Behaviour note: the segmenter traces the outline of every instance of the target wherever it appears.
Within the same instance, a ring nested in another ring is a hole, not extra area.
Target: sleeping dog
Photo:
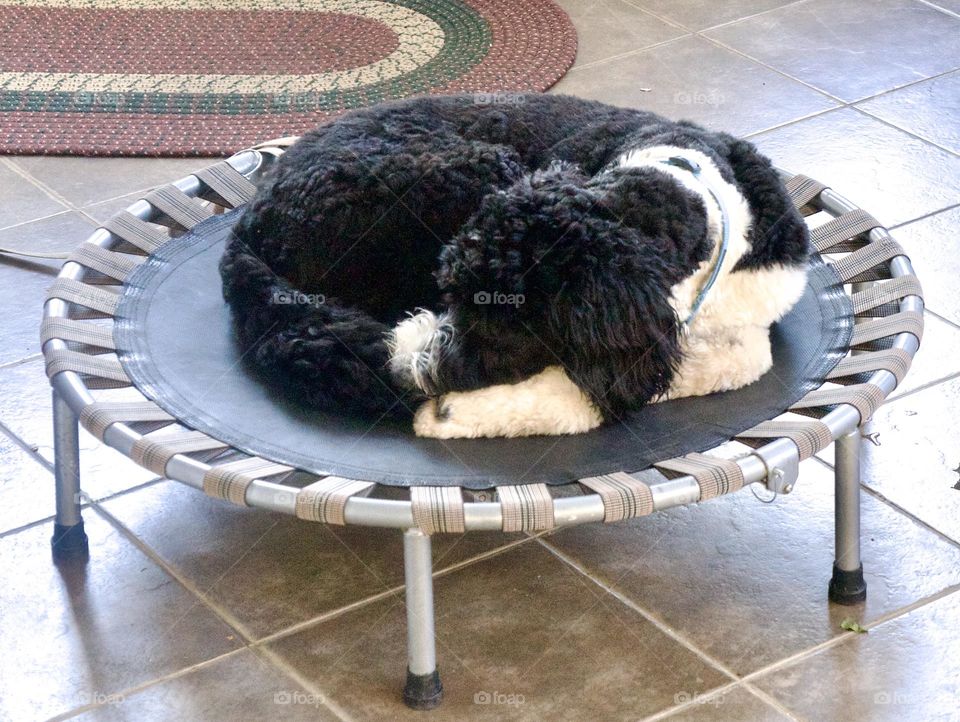
[[[563,96],[530,94],[507,106],[476,103],[473,96],[424,97],[351,112],[305,135],[279,160],[242,213],[220,264],[225,298],[233,310],[238,334],[260,372],[311,405],[336,412],[410,418],[418,435],[445,438],[580,433],[621,417],[646,403],[739,388],[758,379],[772,366],[768,327],[787,313],[804,292],[809,251],[807,229],[769,162],[747,141],[648,113]]]

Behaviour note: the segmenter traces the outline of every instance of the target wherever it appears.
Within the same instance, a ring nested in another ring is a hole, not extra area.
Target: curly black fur
[[[737,268],[799,263],[807,254],[806,231],[767,160],[748,143],[686,123],[673,123],[653,114],[562,96],[530,95],[510,107],[475,104],[470,96],[418,98],[354,111],[307,134],[282,157],[240,219],[221,263],[225,297],[233,310],[241,343],[255,347],[254,364],[314,405],[365,414],[408,414],[424,395],[388,371],[387,333],[408,313],[419,307],[448,311],[457,331],[438,366],[429,391],[436,394],[519,380],[559,363],[610,419],[665,392],[680,358],[678,320],[665,301],[672,286],[688,275],[710,252],[703,201],[661,173],[646,169],[618,169],[598,174],[627,149],[658,144],[676,145],[705,152],[742,191],[755,212],[751,252]],[[294,291],[325,296],[323,303],[277,304],[277,295]],[[477,304],[475,294],[496,292],[524,297],[521,304]]]

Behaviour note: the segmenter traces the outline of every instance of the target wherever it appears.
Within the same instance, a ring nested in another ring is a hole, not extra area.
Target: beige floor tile
[[[637,719],[722,684],[726,678],[637,614],[569,568],[539,546],[525,546],[436,580],[438,658],[446,692],[442,709],[430,714],[440,720],[505,719],[540,720]],[[404,678],[405,640],[403,603],[400,599],[373,604],[269,645],[358,720],[423,718],[401,706],[399,695]]]
[[[708,35],[783,72],[850,102],[918,80],[960,67],[960,20],[914,0],[812,0],[804,3],[795,3],[775,11],[710,31]]]
[[[960,641],[960,594],[954,593],[919,609],[871,629],[865,634],[854,634],[844,642],[786,668],[775,671],[757,680],[756,685],[777,698],[791,710],[811,720],[845,720],[849,722],[899,722],[918,720],[926,722],[953,722],[960,707],[960,657],[955,653]]]
[[[86,519],[91,559],[86,563],[78,561],[55,566],[50,559],[51,524],[43,524],[0,539],[0,575],[4,585],[0,629],[5,654],[0,655],[0,677],[3,681],[3,693],[0,697],[0,719],[19,720],[43,719],[224,653],[240,645],[233,631],[104,521],[89,513]]]
[[[210,598],[227,609],[258,638],[403,584],[402,534],[399,530],[358,527],[341,528],[311,523],[280,514],[238,507],[213,499],[176,482],[164,482],[107,502],[103,505]],[[435,565],[437,570],[514,541],[526,540],[522,535],[476,533],[462,536],[442,534],[433,540]]]
[[[864,495],[862,547],[869,594],[865,606],[850,608],[828,603],[827,591],[834,555],[833,482],[831,472],[814,460],[803,464],[795,492],[770,504],[760,503],[748,490],[717,500],[672,510],[627,523],[573,528],[555,533],[546,540],[739,674],[745,674],[841,634],[839,623],[849,615],[867,621],[960,582],[960,550],[872,497]],[[913,462],[903,459],[901,469],[909,469]]]
[[[751,133],[834,107],[834,103],[820,94],[738,55],[697,37],[687,37],[619,59],[595,65],[569,74],[552,88],[551,92],[571,94],[617,105],[653,111],[670,118],[692,120],[713,129],[739,134]]]

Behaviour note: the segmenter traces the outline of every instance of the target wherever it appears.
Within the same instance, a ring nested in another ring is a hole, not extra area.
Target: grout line
[[[693,37],[692,32],[645,46],[622,52],[611,56],[588,62],[570,69],[567,74],[569,75],[574,74],[585,69],[591,69],[626,58],[641,54],[648,51],[662,47],[687,38]]]
[[[888,232],[901,229],[905,226],[922,220],[925,220],[941,213],[944,213],[955,209],[960,208],[960,203],[957,203],[932,211],[906,221],[887,227]]]
[[[815,656],[826,650],[860,637],[860,632],[846,631],[826,641],[808,649],[791,655],[748,674],[743,677],[743,682],[752,683],[754,680],[778,670]],[[955,584],[922,599],[891,611],[864,625],[868,632],[881,626],[936,602],[960,591],[960,584]]]
[[[24,440],[4,423],[0,420],[0,433],[6,436],[18,447],[35,461],[36,461],[48,471],[52,473],[55,470],[53,464],[39,453],[38,449]]]
[[[43,358],[43,353],[37,353],[20,359],[18,360],[7,362],[0,364],[0,370],[17,367]]]
[[[721,41],[700,33],[696,33],[697,36],[715,45],[751,61],[766,68],[783,77],[793,81],[799,83],[832,101],[838,103],[843,107],[849,104],[847,101],[824,90],[808,82],[796,77],[742,51]]]
[[[311,618],[294,624],[255,640],[250,643],[251,648],[263,648],[267,645],[324,623],[333,619],[370,605],[387,598],[395,596],[404,590],[404,585],[398,585],[355,601],[344,606],[329,610]]]
[[[689,33],[696,32],[692,29],[680,21],[661,15],[646,7],[639,4],[637,0],[622,0],[624,3],[661,22]]]
[[[960,324],[936,312],[926,308],[924,310],[944,323],[948,324],[954,328],[960,330]]]
[[[758,12],[714,25],[703,28],[699,30],[678,20],[660,14],[644,6],[638,4],[638,0],[622,0],[627,3],[656,19],[663,22],[685,30],[692,34],[697,34],[734,24],[790,7],[806,3],[810,0],[794,0],[783,5]]]
[[[50,219],[69,214],[74,209],[67,208],[60,211],[22,221],[6,226],[0,227],[0,232],[6,232],[37,222]]]
[[[205,606],[236,632],[243,640],[246,648],[256,637],[230,611],[215,603],[194,584],[165,560],[121,521],[110,512],[96,503],[92,503],[91,508],[128,539],[132,544],[179,584],[195,598],[194,604]]]
[[[931,525],[908,510],[888,498],[876,489],[861,481],[861,488],[866,491],[869,495],[905,516],[919,526],[929,531],[953,547],[960,548],[960,541],[954,539]]]
[[[626,606],[638,613],[660,631],[714,668],[737,682],[741,681],[741,677],[724,664],[699,648],[667,624],[629,598],[623,593],[592,575],[577,561],[542,538],[537,541],[552,554],[571,567]]]
[[[685,30],[690,33],[694,33],[696,31],[678,20],[676,20],[660,14],[647,7],[640,5],[637,0],[624,0],[624,1],[648,15],[660,21],[681,29]]]
[[[857,112],[866,117],[874,120],[888,127],[899,131],[913,138],[937,148],[955,157],[960,157],[959,153],[928,138],[919,135],[915,132],[891,122],[862,108],[855,104],[851,103],[847,107],[852,110]]]
[[[405,585],[401,584],[335,609],[329,610],[309,619],[302,621],[258,639],[251,644],[252,647],[259,647],[308,629],[355,610],[398,594],[404,590]],[[470,565],[507,552],[542,535],[546,532],[542,532],[535,536],[530,536],[490,550],[435,571],[432,575],[433,579],[439,578]]]
[[[5,157],[0,157],[0,161],[10,169],[32,185],[41,190],[54,200],[72,210],[79,210],[76,206],[49,186],[36,178],[25,169],[9,158]]]
[[[860,483],[861,490],[890,508],[904,516],[917,525],[927,530],[951,546],[960,547],[960,540],[956,540],[900,505],[885,496],[882,492],[871,486],[869,481],[864,481],[862,477]],[[835,467],[818,456],[813,456],[815,460],[833,473]]]
[[[182,677],[195,671],[200,670],[226,659],[246,651],[246,647],[241,646],[235,649],[204,661],[194,664],[118,691],[109,696],[125,699],[142,691],[166,682]],[[111,704],[111,702],[104,702],[84,705],[70,710],[50,718],[47,722],[57,722],[71,718],[88,711],[99,709]]]
[[[258,647],[252,651],[263,658],[274,667],[290,679],[305,689],[336,716],[345,722],[352,722],[352,717],[342,707],[331,700],[329,696],[324,693],[322,689],[306,678],[295,668],[279,655],[271,650],[263,647]]]
[[[776,699],[759,689],[748,683],[742,682],[730,682],[703,693],[695,695],[689,700],[663,709],[640,720],[640,722],[656,722],[672,717],[676,714],[694,708],[699,708],[707,705],[738,689],[744,689],[787,718],[796,722],[807,722],[804,718],[791,711]]]
[[[927,390],[935,386],[955,379],[960,376],[960,372],[953,372],[945,376],[923,384],[899,394],[895,393],[889,397],[884,401],[884,405],[895,402],[902,398],[905,398],[919,392]]]
[[[192,584],[178,573],[114,516],[104,509],[95,506],[95,511],[125,536],[143,553],[215,614],[236,631],[245,641],[243,645],[234,650],[121,691],[117,695],[131,696],[142,690],[185,675],[247,650],[263,657],[286,676],[317,697],[333,713],[346,722],[352,718],[317,687],[306,679],[278,655],[265,645],[340,615],[396,594],[405,588],[400,585],[279,631],[256,640],[230,613],[213,603]],[[432,574],[435,578],[507,551],[538,538],[542,534],[523,538],[449,566]],[[62,720],[105,705],[103,703],[76,708],[55,718]],[[163,480],[159,478],[147,484],[156,483]]]
[[[933,2],[929,2],[928,0],[917,0],[921,3],[953,17],[960,18],[960,14],[956,13]]]
[[[919,84],[938,79],[951,74],[957,73],[960,68],[952,68],[929,76],[909,81],[895,87],[887,89],[851,102],[849,104],[854,105],[867,102],[895,92],[909,88]],[[918,0],[920,3],[924,0]]]
[[[955,583],[935,593],[906,605],[890,611],[878,617],[864,626],[868,631],[900,618],[960,591],[960,583]],[[860,634],[853,631],[840,635],[840,639],[857,638]]]
[[[811,0],[794,0],[793,2],[789,2],[782,5],[757,12],[753,14],[732,20],[722,22],[722,23],[704,28],[696,32],[702,33],[722,28],[755,18],[777,12],[782,10],[804,4]]]
[[[0,532],[0,539],[1,539],[21,533],[55,520],[54,514],[40,519],[36,520],[15,528]]]
[[[81,503],[81,510],[87,510],[92,508],[96,504],[113,500],[126,495],[149,487],[168,480],[162,477],[156,477],[140,484],[118,491],[96,499],[87,498],[91,500]],[[0,538],[13,535],[18,533],[55,520],[55,513],[51,515],[41,518],[20,526],[0,532]],[[40,458],[46,462],[46,458],[41,456]],[[81,489],[82,494],[86,493]]]
[[[742,686],[742,682],[738,681],[731,681],[727,683],[702,693],[696,694],[690,699],[684,702],[670,706],[648,716],[641,718],[639,722],[656,722],[672,716],[677,713],[693,707],[699,708]]]
[[[788,718],[797,722],[807,722],[806,718],[791,710],[772,695],[748,682],[743,682],[743,688]]]
[[[834,106],[812,112],[806,115],[788,120],[760,130],[754,131],[743,136],[744,139],[749,139],[762,134],[780,129],[808,120],[842,109],[843,106]]]

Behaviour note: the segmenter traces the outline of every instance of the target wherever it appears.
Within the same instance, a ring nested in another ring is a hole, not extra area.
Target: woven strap
[[[203,491],[210,496],[226,500],[238,505],[246,505],[245,498],[247,488],[256,480],[290,472],[293,468],[256,457],[248,458],[211,467],[204,475],[203,482]]]
[[[860,424],[865,423],[882,403],[885,397],[883,390],[872,384],[866,383],[837,388],[822,388],[810,392],[794,405],[790,410],[802,413],[812,410],[842,404],[847,404],[855,407],[860,415]]]
[[[855,315],[862,315],[887,303],[911,296],[916,296],[922,298],[922,288],[916,276],[910,275],[899,277],[888,282],[877,284],[867,289],[854,293],[851,297],[851,302],[853,306]]]
[[[893,348],[891,349],[862,353],[848,356],[842,359],[831,371],[826,378],[833,379],[881,370],[889,371],[896,377],[898,386],[902,382],[911,364],[912,356],[903,349]]]
[[[371,482],[361,481],[332,476],[319,480],[301,489],[296,496],[295,513],[298,518],[330,524],[345,525],[344,515],[346,504],[350,497],[369,491],[376,485]]]
[[[115,350],[112,331],[109,327],[65,318],[46,318],[42,321],[40,338],[42,346],[52,339],[81,343],[93,347],[110,350]]]
[[[772,420],[762,422],[756,426],[736,436],[737,440],[764,440],[782,438],[787,438],[794,442],[798,449],[800,461],[809,458],[827,447],[833,442],[832,434],[828,426],[819,420],[796,421],[788,420],[780,421]]]
[[[118,238],[123,240],[149,255],[154,252],[170,239],[163,231],[124,210],[119,212],[103,223],[102,227]]]
[[[72,279],[64,278],[57,278],[51,286],[47,295],[48,300],[54,298],[77,304],[111,316],[115,314],[120,298],[118,294],[105,289],[88,285]]]
[[[612,522],[650,514],[654,511],[653,496],[648,484],[624,472],[617,472],[600,476],[581,479],[579,483],[598,494],[601,498],[604,508],[604,522]]]
[[[58,349],[45,353],[45,367],[47,376],[52,379],[55,375],[65,371],[75,372],[91,378],[85,379],[86,386],[93,388],[118,388],[124,386],[130,386],[131,382],[117,359],[111,356],[101,356],[86,354],[66,349]],[[98,379],[109,383],[95,383]]]
[[[145,196],[145,200],[153,206],[161,211],[184,229],[188,230],[198,223],[213,215],[214,211],[211,207],[205,206],[199,201],[187,195],[173,185],[167,185],[150,192]]]
[[[909,333],[914,335],[918,341],[922,340],[924,324],[922,312],[914,311],[904,311],[888,316],[864,321],[855,325],[853,331],[850,344],[852,347],[901,333]]]
[[[198,178],[212,190],[232,208],[245,204],[252,199],[256,191],[256,186],[244,175],[238,171],[226,161],[222,161],[214,165],[195,172],[194,175]]]
[[[858,282],[889,277],[888,262],[895,257],[905,255],[902,247],[890,237],[879,241],[871,243],[849,254],[832,264],[834,270],[840,280],[844,282]]]
[[[141,402],[95,402],[83,408],[80,414],[80,420],[85,428],[98,439],[103,441],[105,433],[108,427],[117,422],[161,422],[172,423],[174,418],[154,403],[147,401]]]
[[[138,464],[161,476],[166,475],[166,464],[177,454],[183,454],[229,448],[227,444],[212,438],[201,432],[192,430],[184,430],[173,433],[167,433],[160,435],[144,435],[134,443],[129,456]]]
[[[872,215],[860,209],[843,214],[810,231],[811,244],[820,252],[854,250],[864,244],[865,240],[855,244],[851,245],[849,241],[874,229],[882,226]]]
[[[524,485],[497,487],[497,494],[502,507],[503,531],[507,532],[530,531],[538,531],[553,528],[555,524],[553,500],[545,483]]]
[[[696,480],[700,488],[700,501],[706,500],[742,489],[744,482],[743,472],[735,461],[705,455],[697,453],[693,453],[680,458],[671,459],[654,465],[662,471],[669,471],[681,475],[690,475]]]
[[[110,251],[91,243],[83,243],[70,254],[69,260],[121,282],[138,266],[138,259],[129,255]]]
[[[460,487],[411,487],[411,503],[414,522],[419,529],[427,534],[441,533],[446,532],[461,533],[466,531],[464,513],[464,504]]]
[[[825,185],[804,175],[796,175],[786,181],[785,186],[788,193],[796,208],[801,208],[820,195],[823,190],[827,188]]]

